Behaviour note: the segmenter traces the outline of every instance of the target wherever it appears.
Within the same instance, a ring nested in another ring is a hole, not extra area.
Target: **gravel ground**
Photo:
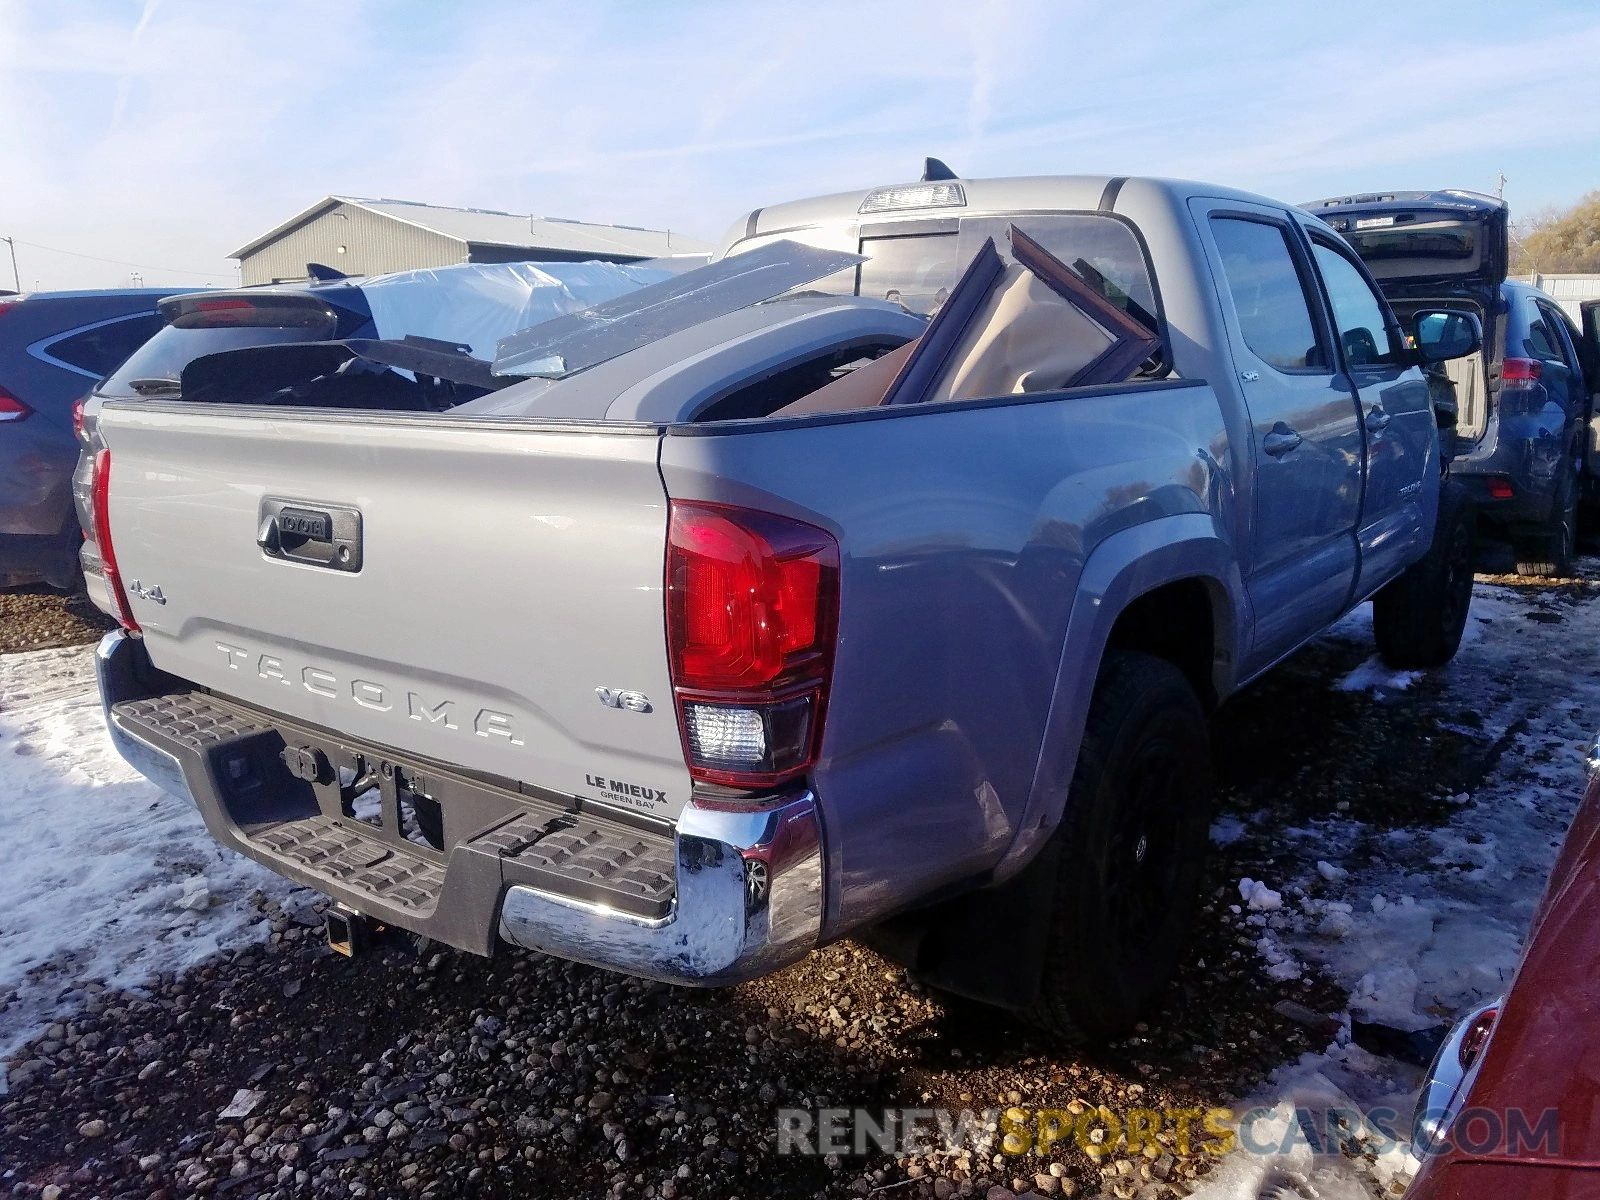
[[[1091,1195],[1100,1190],[1103,1166],[1076,1148],[1049,1160],[1008,1158],[1002,1170],[973,1156],[927,1161],[779,1157],[772,1151],[777,1106],[1113,1107],[1210,1107],[1257,1084],[1288,1053],[1311,1047],[1304,1030],[1270,1011],[1285,996],[1330,1009],[1344,1000],[1303,987],[1260,991],[1253,966],[1189,971],[1150,1033],[1093,1053],[1062,1053],[992,1013],[931,998],[880,957],[848,943],[828,948],[771,979],[716,993],[646,984],[536,955],[509,952],[490,962],[397,941],[352,962],[328,953],[317,930],[281,915],[273,939],[135,997],[88,990],[82,1016],[55,1026],[19,1056],[0,1131],[23,1173],[12,1194],[37,1195],[51,1184],[82,1195],[369,1195],[685,1196],[856,1195],[882,1185],[947,1180],[964,1196],[1000,1185]],[[1181,1192],[1205,1163],[1198,1157],[1132,1161],[1115,1180],[1129,1196],[1159,1168]],[[1195,956],[1227,962],[1235,934],[1215,909],[1208,911]],[[239,1088],[263,1093],[247,1118],[217,1119]]]
[[[1112,1108],[1212,1108],[1252,1094],[1276,1066],[1325,1045],[1349,997],[1323,975],[1276,981],[1264,969],[1247,916],[1236,913],[1239,877],[1273,878],[1299,850],[1280,831],[1337,810],[1381,828],[1437,826],[1494,767],[1506,744],[1467,737],[1474,715],[1457,711],[1429,679],[1382,701],[1329,686],[1368,657],[1372,647],[1331,639],[1314,645],[1239,698],[1214,723],[1221,817],[1250,815],[1250,834],[1213,851],[1206,896],[1187,962],[1161,1010],[1127,1042],[1077,1051],[1054,1045],[999,1014],[918,989],[893,965],[851,942],[831,946],[774,977],[715,993],[662,987],[519,951],[484,960],[396,938],[351,961],[325,949],[311,904],[287,912],[263,898],[272,936],[133,996],[78,983],[80,1016],[52,1027],[13,1060],[11,1095],[0,1097],[0,1176],[17,1196],[634,1196],[647,1198],[883,1195],[1000,1200],[1022,1192],[1160,1200],[1189,1193],[1212,1163],[1167,1139],[1167,1152],[1089,1154],[1063,1140],[1049,1156],[993,1157],[993,1150],[895,1160],[881,1153],[838,1160],[776,1154],[778,1107]],[[1545,588],[1552,608],[1593,601],[1592,583]],[[241,1090],[254,1094],[248,1115],[219,1116]]]
[[[115,627],[115,622],[99,611],[82,592],[66,595],[42,585],[0,589],[0,654],[67,646],[96,641],[104,633]]]

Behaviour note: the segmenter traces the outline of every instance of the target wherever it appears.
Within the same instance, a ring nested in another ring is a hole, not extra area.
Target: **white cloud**
[[[0,0],[0,67],[8,97],[0,112],[1,235],[100,256],[228,276],[227,251],[330,191],[664,226],[712,238],[753,205],[912,176],[929,153],[972,175],[1102,171],[1188,175],[1295,198],[1382,186],[1490,186],[1497,168],[1512,177],[1508,197],[1524,208],[1571,198],[1593,186],[1600,140],[1580,119],[1592,105],[1587,72],[1550,67],[1521,89],[1505,78],[1520,65],[1600,61],[1600,16],[1582,7],[1543,9],[1509,22],[1499,4],[1461,0],[1447,29],[1433,11],[1361,2],[1311,16],[1302,7],[1259,2],[1210,12],[1139,0],[1109,6],[1029,0],[814,0],[786,6],[741,3],[345,4],[111,0],[65,7]],[[23,275],[51,286],[125,283],[128,269],[22,248]],[[179,278],[146,270],[149,283]]]

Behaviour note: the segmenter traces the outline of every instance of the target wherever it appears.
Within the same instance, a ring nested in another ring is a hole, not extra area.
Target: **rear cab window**
[[[859,266],[808,284],[809,290],[887,300],[925,317],[936,313],[986,240],[1004,245],[1008,225],[1017,226],[1073,271],[1103,298],[1154,332],[1163,344],[1142,374],[1147,377],[1167,374],[1170,362],[1157,284],[1141,239],[1130,222],[1114,213],[1049,211],[982,216],[865,220],[858,226],[829,225],[764,234],[731,247],[731,254],[745,253],[772,240],[787,238],[819,246],[854,250],[865,259]]]
[[[927,222],[939,232],[879,235],[870,223],[861,228],[859,252],[868,260],[861,265],[857,295],[897,301],[913,311],[927,314],[936,310],[986,239],[1003,242],[1007,226],[1014,224],[1072,269],[1103,297],[1159,333],[1158,307],[1153,276],[1138,236],[1122,218],[1100,213],[1040,213],[960,218],[957,229],[939,228],[943,223]]]
[[[861,264],[857,294],[898,303],[916,313],[928,315],[941,306],[961,273],[960,238],[955,230],[947,232],[890,236],[862,236],[859,251],[868,260]]]

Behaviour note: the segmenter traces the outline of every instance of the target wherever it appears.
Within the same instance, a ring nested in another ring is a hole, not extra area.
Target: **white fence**
[[[1579,303],[1585,300],[1600,299],[1600,274],[1536,274],[1520,277],[1520,281],[1532,284],[1546,292],[1581,326]]]

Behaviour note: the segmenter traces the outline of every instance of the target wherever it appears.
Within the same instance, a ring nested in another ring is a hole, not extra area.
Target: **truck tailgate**
[[[667,510],[655,430],[647,427],[553,427],[448,417],[270,411],[143,403],[105,406],[98,427],[111,455],[108,525],[129,600],[155,666],[224,695],[355,738],[648,816],[674,819],[690,792],[669,680],[663,598]],[[303,559],[354,550],[340,565],[293,560],[268,549],[284,547]]]

